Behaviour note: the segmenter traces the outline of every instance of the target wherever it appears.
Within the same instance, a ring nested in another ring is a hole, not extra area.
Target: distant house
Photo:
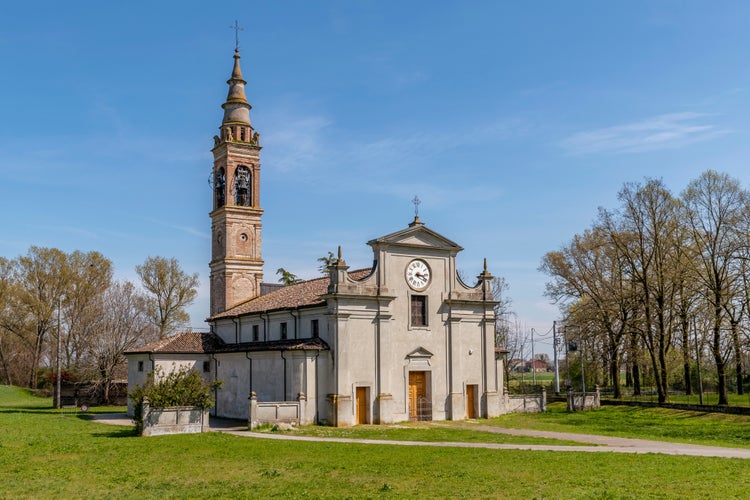
[[[528,360],[524,364],[525,371],[529,372],[533,372],[540,373],[549,371],[549,367],[547,363],[543,361],[538,359]]]

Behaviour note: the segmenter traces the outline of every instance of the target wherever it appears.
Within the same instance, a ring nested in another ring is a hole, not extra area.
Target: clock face
[[[431,277],[430,269],[426,263],[422,260],[417,259],[410,262],[406,269],[406,280],[410,287],[416,290],[423,290],[429,285]]]

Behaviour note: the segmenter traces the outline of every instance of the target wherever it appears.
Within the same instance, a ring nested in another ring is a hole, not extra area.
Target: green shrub
[[[160,408],[178,406],[194,406],[206,409],[210,408],[214,405],[213,392],[221,387],[223,381],[208,382],[200,373],[187,367],[183,367],[164,376],[160,367],[156,367],[156,374],[150,371],[143,385],[138,385],[128,394],[134,405],[134,418],[138,430],[142,427],[142,411],[144,399],[148,399],[149,407]]]

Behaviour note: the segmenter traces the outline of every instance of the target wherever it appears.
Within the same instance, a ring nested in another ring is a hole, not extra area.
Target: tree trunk
[[[634,361],[632,368],[633,393],[633,396],[641,396],[642,394],[640,368],[638,363]]]
[[[10,385],[14,385],[11,379],[11,376],[7,362],[3,352],[2,346],[0,346],[0,373],[4,374],[5,384]]]
[[[728,398],[726,382],[726,374],[725,363],[721,353],[721,341],[720,324],[716,321],[713,328],[713,344],[712,349],[717,371],[718,385],[719,405],[728,405]]]
[[[35,342],[32,362],[31,364],[28,382],[28,387],[31,389],[36,389],[38,382],[38,376],[37,372],[42,351],[45,332],[41,327],[38,327]]]
[[[617,345],[614,341],[614,339],[610,339],[610,355],[609,376],[611,380],[613,388],[613,396],[616,400],[621,398],[620,380],[619,359],[619,350]]]
[[[681,320],[682,346],[683,368],[683,374],[685,390],[685,394],[689,396],[692,395],[691,373],[690,360],[689,326],[689,323],[686,316],[682,315]]]
[[[736,392],[739,396],[744,394],[743,385],[743,377],[742,354],[737,321],[732,321],[731,324],[733,348],[735,357],[736,383]]]

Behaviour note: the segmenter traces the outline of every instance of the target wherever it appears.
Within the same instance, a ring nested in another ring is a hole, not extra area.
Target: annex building
[[[373,266],[351,270],[340,250],[328,269],[328,276],[285,286],[263,283],[260,140],[258,132],[252,127],[239,53],[236,49],[219,135],[214,136],[213,205],[210,212],[212,240],[210,271],[211,304],[210,333],[182,333],[128,352],[129,389],[144,382],[147,373],[159,367],[166,371],[185,365],[223,382],[212,411],[216,416],[260,421],[288,420],[344,426],[366,423],[389,423],[408,420],[448,420],[495,416],[506,412],[503,397],[503,354],[495,348],[492,278],[485,265],[474,286],[467,285],[457,276],[456,257],[463,247],[426,226],[417,216],[407,226],[366,242],[373,250]]]

